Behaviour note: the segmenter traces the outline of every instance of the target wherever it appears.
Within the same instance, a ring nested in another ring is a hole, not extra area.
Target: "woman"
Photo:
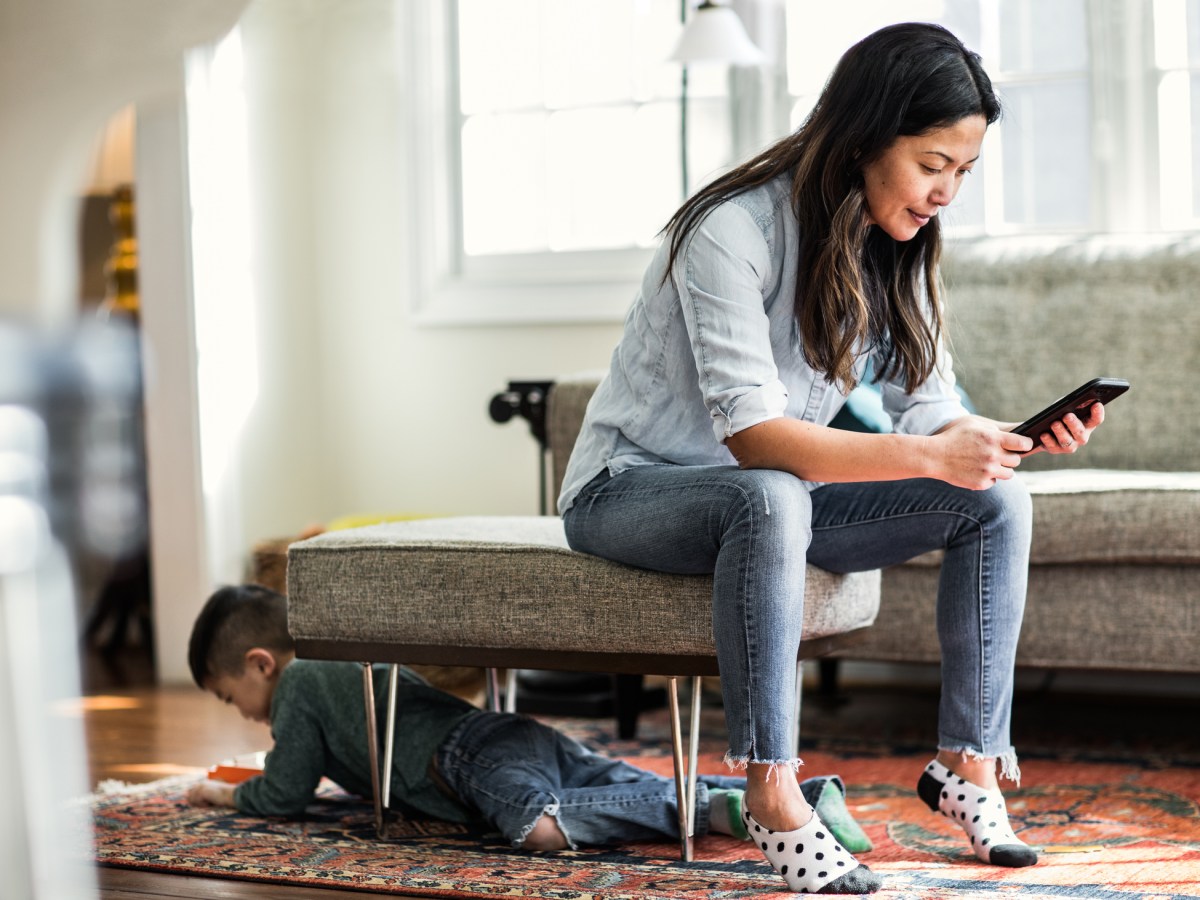
[[[1031,512],[1028,495],[1012,474],[1034,442],[1008,431],[1014,426],[967,414],[954,390],[938,288],[939,210],[950,203],[978,158],[986,127],[998,119],[1001,108],[978,56],[938,25],[906,24],[880,29],[846,52],[801,129],[703,189],[674,215],[631,309],[607,375],[592,400],[558,500],[570,544],[577,550],[662,572],[714,573],[713,620],[733,767],[747,767],[746,824],[772,864],[794,891],[866,893],[879,889],[880,878],[820,835],[828,834],[790,777],[800,763],[789,739],[806,561],[837,573],[891,566],[932,549],[946,550],[936,604],[943,676],[936,757],[919,777],[918,793],[934,810],[955,818],[979,859],[1007,867],[1033,864],[1037,855],[1010,830],[996,774],[1020,779],[1009,729],[1015,648],[1024,606]],[[895,433],[863,434],[826,427],[871,360]],[[1072,453],[1104,418],[1098,403],[1083,422],[1073,415],[1056,424],[1039,449]]]

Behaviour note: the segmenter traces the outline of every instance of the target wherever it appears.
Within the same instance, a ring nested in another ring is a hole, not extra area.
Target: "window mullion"
[[[1093,228],[1098,231],[1143,231],[1153,227],[1158,219],[1155,138],[1157,131],[1154,99],[1155,91],[1152,65],[1153,35],[1147,5],[1126,0],[1093,0],[1089,14],[1090,50],[1093,62],[1091,83],[1095,145],[1092,185]]]

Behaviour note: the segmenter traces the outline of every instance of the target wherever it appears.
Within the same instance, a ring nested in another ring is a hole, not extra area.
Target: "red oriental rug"
[[[791,896],[751,845],[719,836],[698,838],[695,863],[681,863],[676,844],[633,844],[615,849],[543,854],[514,851],[496,837],[441,823],[396,821],[386,842],[376,838],[370,804],[328,787],[303,821],[267,820],[186,806],[182,795],[193,778],[178,778],[95,797],[96,856],[101,865],[423,897],[576,900],[683,898],[694,900],[774,899]],[[1200,897],[1200,767],[1192,761],[1023,758],[1023,788],[1007,792],[1014,829],[1028,843],[1043,849],[1039,865],[1013,870],[982,865],[968,853],[958,828],[926,810],[913,788],[928,755],[878,748],[824,746],[805,752],[805,775],[838,773],[848,785],[847,805],[876,847],[859,858],[886,877],[880,900],[1098,898],[1102,900],[1177,900]],[[616,747],[639,765],[668,774],[671,764],[659,743]],[[718,748],[705,745],[701,760],[703,771],[722,772]]]

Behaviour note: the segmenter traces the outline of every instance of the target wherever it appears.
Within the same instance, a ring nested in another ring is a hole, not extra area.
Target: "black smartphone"
[[[1081,419],[1086,421],[1086,414],[1094,402],[1106,404],[1129,389],[1130,384],[1126,379],[1107,377],[1100,377],[1091,380],[1063,397],[1013,429],[1013,433],[1022,434],[1035,440],[1035,447],[1040,446],[1040,435],[1051,431],[1051,425],[1070,413],[1076,413]]]

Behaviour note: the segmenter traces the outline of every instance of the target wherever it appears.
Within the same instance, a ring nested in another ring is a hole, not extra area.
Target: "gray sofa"
[[[960,382],[981,414],[1020,421],[1092,376],[1109,375],[1129,378],[1132,390],[1107,407],[1107,420],[1084,449],[1073,456],[1035,455],[1018,469],[1034,496],[1034,531],[1026,615],[1018,650],[1017,665],[1061,669],[1200,673],[1200,452],[1195,397],[1200,380],[1200,242],[1130,243],[1111,241],[1082,241],[1046,249],[992,242],[985,249],[966,247],[948,252],[943,268],[954,363]],[[938,575],[938,556],[933,553],[883,573],[883,598],[876,626],[844,656],[865,660],[935,663],[939,658],[932,601]]]

